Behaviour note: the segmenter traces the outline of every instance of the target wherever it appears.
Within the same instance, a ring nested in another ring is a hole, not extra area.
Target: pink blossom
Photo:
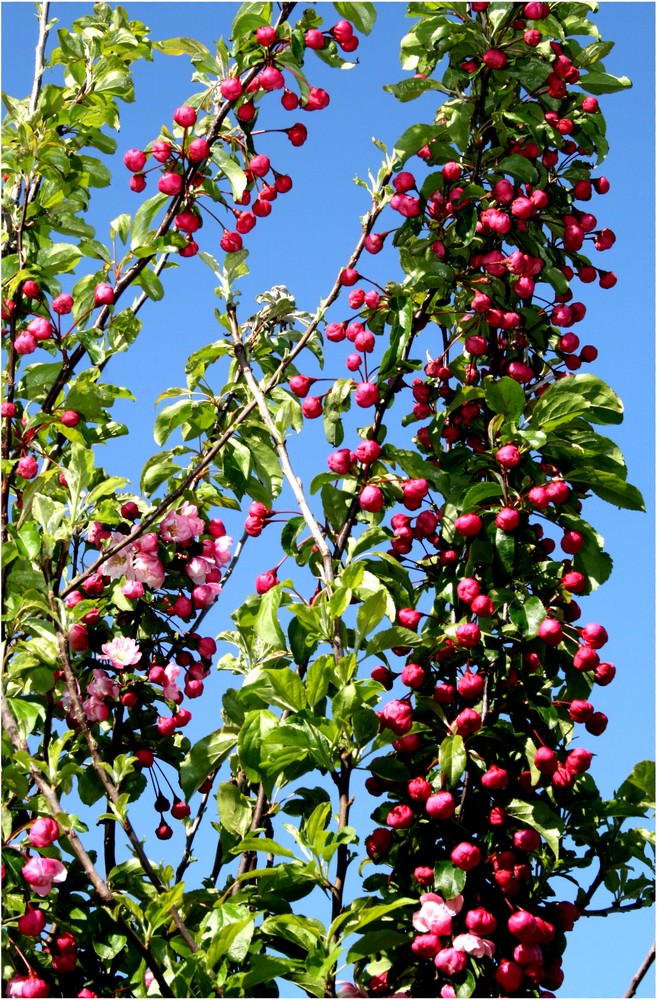
[[[162,585],[165,578],[165,572],[163,564],[158,557],[150,552],[142,549],[134,556],[133,562],[134,578],[153,589],[159,589]]]
[[[59,827],[56,821],[49,817],[39,817],[30,828],[28,836],[31,844],[35,847],[39,848],[48,846],[59,838]]]
[[[443,998],[447,998],[447,1000],[452,1000],[452,998],[456,998],[456,993],[454,987],[449,984],[445,984],[441,989],[440,996]]]
[[[130,579],[121,586],[121,592],[127,599],[140,599],[144,594],[144,584],[136,580]]]
[[[6,983],[6,993],[7,997],[23,997],[23,985],[27,982],[29,977],[25,975],[15,975]]]
[[[44,897],[50,892],[53,882],[63,882],[67,876],[67,871],[64,865],[56,859],[37,857],[33,857],[22,867],[22,874],[32,890],[39,896]]]
[[[458,974],[463,970],[467,963],[466,957],[463,953],[452,947],[442,949],[434,956],[434,962],[436,967],[445,974],[450,976]]]
[[[205,607],[209,607],[214,603],[221,592],[221,585],[211,582],[195,587],[192,593],[193,603],[196,609]]]
[[[94,679],[87,684],[87,694],[94,698],[99,699],[110,697],[117,699],[119,695],[119,688],[116,682],[102,669],[93,669],[93,675]]]
[[[128,580],[134,579],[133,558],[135,549],[133,545],[128,545],[110,557],[103,565],[103,574],[113,579],[117,579],[125,575]],[[125,541],[125,535],[116,532],[111,535],[111,543],[112,545]]]
[[[146,533],[136,540],[135,547],[141,552],[152,554],[157,553],[158,550],[159,540],[158,534],[154,532]]]
[[[180,516],[188,520],[194,537],[204,533],[206,526],[204,520],[198,516],[198,510],[197,506],[192,504],[188,501],[184,501],[181,507]]]
[[[189,561],[185,568],[186,575],[191,579],[193,583],[197,585],[205,583],[208,573],[213,569],[213,565],[210,560],[202,556],[196,556]]]
[[[219,567],[223,566],[229,563],[231,558],[230,547],[232,545],[233,541],[232,537],[225,535],[214,540],[214,556],[216,565]]]
[[[128,637],[121,636],[117,636],[109,642],[104,644],[101,648],[105,657],[110,660],[111,665],[117,669],[122,669],[127,666],[135,665],[141,659],[142,654],[136,641]]]
[[[108,720],[109,716],[109,708],[104,702],[92,696],[84,701],[82,706],[86,717],[90,722],[104,722]]]
[[[436,934],[440,937],[451,933],[452,925],[451,926],[452,917],[462,909],[463,899],[461,894],[451,900],[447,901],[437,894],[433,893],[426,893],[420,896],[421,909],[413,914],[412,921],[414,928],[422,933]]]
[[[164,669],[167,680],[163,682],[163,695],[165,699],[177,702],[181,699],[181,692],[179,687],[175,682],[180,673],[180,667],[170,662]]]
[[[465,952],[479,958],[486,956],[490,958],[495,953],[496,947],[494,943],[471,933],[465,933],[456,936],[453,941],[453,947],[455,950]]]
[[[182,542],[186,541],[193,537],[193,529],[190,521],[186,518],[181,516],[174,511],[170,511],[163,520],[160,525],[160,530],[161,536],[165,541]]]

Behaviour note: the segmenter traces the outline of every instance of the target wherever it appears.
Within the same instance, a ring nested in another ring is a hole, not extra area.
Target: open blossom
[[[412,921],[414,928],[422,933],[429,933],[443,936],[451,933],[451,925],[452,917],[461,911],[463,904],[463,897],[459,895],[452,899],[447,901],[437,894],[433,893],[425,893],[420,897],[421,909],[413,914]]]
[[[116,699],[119,697],[119,688],[116,682],[102,669],[93,669],[93,679],[87,684],[87,694],[95,698],[100,699],[108,697]]]
[[[160,530],[161,536],[165,541],[182,542],[189,540],[193,537],[193,529],[188,519],[181,516],[174,511],[170,511],[163,520],[160,525]]]
[[[141,659],[142,654],[136,641],[128,637],[121,636],[117,636],[109,642],[104,644],[101,648],[105,657],[110,660],[111,665],[117,669],[122,669],[127,666],[135,665]]]
[[[153,589],[159,589],[164,582],[165,576],[165,572],[164,567],[158,556],[147,550],[142,549],[133,557],[133,570],[135,579]]]
[[[110,577],[112,579],[117,579],[125,575],[126,579],[131,580],[135,579],[133,561],[135,548],[132,544],[126,546],[118,552],[111,556],[103,565],[102,569],[103,575]],[[125,536],[116,532],[111,535],[111,546],[125,540]]]
[[[22,874],[32,890],[39,896],[44,897],[50,892],[53,882],[63,882],[67,876],[67,871],[65,867],[60,861],[51,858],[33,857],[22,867]]]
[[[190,560],[185,567],[185,572],[195,585],[204,584],[207,576],[214,567],[211,561],[203,556],[196,556]]]
[[[496,948],[494,943],[471,933],[465,933],[456,936],[453,941],[453,948],[457,951],[465,952],[479,958],[486,956],[490,958],[495,952]]]
[[[93,696],[85,700],[82,704],[83,710],[88,721],[91,722],[104,722],[108,720],[109,716],[109,709],[105,702]]]

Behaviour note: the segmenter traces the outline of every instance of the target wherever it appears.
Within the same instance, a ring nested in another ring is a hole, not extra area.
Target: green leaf
[[[214,143],[211,152],[211,157],[226,177],[231,187],[234,198],[237,202],[241,198],[246,187],[247,181],[244,170],[240,164],[234,158],[224,151],[218,143]]]
[[[527,183],[533,184],[537,182],[538,176],[536,169],[529,160],[519,154],[513,154],[500,160],[496,166],[497,173],[506,174],[510,174],[515,180]]]
[[[366,651],[369,656],[399,646],[415,646],[422,645],[422,640],[417,634],[410,630],[401,626],[395,626],[379,633],[369,641]]]
[[[359,2],[355,3],[343,2],[334,2],[333,5],[341,17],[351,21],[356,29],[363,34],[367,36],[371,32],[376,20],[377,12],[375,4],[368,2]]]
[[[211,773],[214,772],[229,755],[237,743],[237,733],[233,733],[220,729],[199,740],[189,751],[184,758],[180,767],[180,777],[181,787],[187,800]]]
[[[466,768],[468,758],[463,739],[460,735],[454,734],[445,738],[439,748],[439,762],[442,772],[445,777],[448,788],[454,787],[459,781]]]
[[[272,839],[263,837],[258,837],[253,835],[247,837],[238,845],[234,848],[233,853],[242,853],[246,851],[258,851],[283,857],[294,858],[295,856],[292,851],[280,845]]]
[[[303,683],[297,673],[286,667],[273,669],[266,669],[265,672],[269,679],[274,692],[273,703],[296,712],[306,707],[306,695]]]
[[[559,856],[560,837],[564,829],[564,821],[543,802],[537,800],[530,802],[514,799],[505,806],[508,817],[519,821],[535,829],[545,840],[557,860]]]
[[[164,288],[158,276],[147,266],[140,273],[137,277],[135,283],[141,286],[149,298],[155,301],[160,301],[164,296]]]
[[[329,443],[338,447],[342,442],[344,435],[341,419],[341,414],[349,410],[351,402],[351,391],[355,382],[351,379],[337,379],[326,396],[323,405],[323,416],[325,433]]]
[[[31,736],[39,720],[45,719],[45,706],[38,701],[34,701],[24,696],[19,699],[11,698],[6,699],[7,703],[17,722],[20,730],[24,738]]]
[[[585,417],[590,422],[600,424],[620,424],[623,418],[623,405],[620,399],[608,385],[596,376],[585,374],[579,374],[556,382],[545,391],[536,404],[529,422],[530,426],[547,432],[569,422],[576,417]]]
[[[275,586],[259,598],[259,606],[254,625],[255,632],[268,646],[283,650],[287,648],[285,638],[279,620],[279,609],[283,592],[281,586]]]
[[[369,931],[351,947],[347,955],[347,961],[352,962],[361,959],[372,959],[377,953],[386,953],[391,949],[408,943],[408,936],[387,926],[384,930]]]
[[[330,681],[330,667],[333,661],[333,656],[330,654],[324,654],[313,661],[307,671],[304,682],[309,707],[313,707],[326,696]]]
[[[501,414],[516,422],[523,412],[525,405],[525,395],[520,383],[507,376],[497,379],[488,376],[484,380],[485,399],[488,406],[494,413]]]
[[[506,573],[512,574],[514,566],[516,544],[513,532],[506,532],[496,527],[494,543],[494,551],[502,566]]]
[[[37,266],[41,269],[48,270],[59,274],[72,271],[80,261],[82,254],[77,246],[67,243],[53,243],[38,251],[36,259]]]
[[[218,807],[220,822],[231,833],[242,838],[247,834],[252,818],[252,807],[249,799],[243,795],[236,785],[230,782],[225,782],[220,784],[218,791]]]
[[[603,500],[621,508],[640,511],[647,511],[640,491],[620,477],[614,474],[587,467],[581,467],[570,472],[565,476],[569,481],[587,487]]]
[[[260,782],[263,763],[261,756],[263,742],[268,734],[280,727],[280,720],[275,714],[268,710],[254,710],[247,713],[238,738],[238,747],[242,766],[249,781]]]
[[[645,760],[636,764],[631,772],[622,784],[616,794],[616,798],[629,800],[635,803],[641,803],[644,811],[649,808],[655,808],[656,785],[655,778],[655,761]]]
[[[152,222],[159,210],[168,202],[169,198],[166,194],[158,193],[145,201],[137,211],[134,217],[131,228],[131,249],[134,250],[138,247],[148,244],[148,236]]]
[[[449,860],[438,863],[435,867],[434,872],[435,876],[434,889],[442,894],[445,899],[452,899],[458,895],[463,891],[466,881],[466,872],[452,864]]]
[[[502,487],[495,483],[479,483],[469,489],[463,498],[462,507],[462,512],[472,512],[480,508],[484,500],[497,499],[502,496],[503,492]]]
[[[617,77],[608,73],[596,70],[581,75],[579,81],[579,86],[589,93],[597,95],[611,93],[632,87],[632,82],[627,76]]]
[[[269,23],[271,18],[272,6],[270,2],[247,2],[240,5],[232,24],[232,37],[236,39],[245,34],[251,33],[261,26]]]
[[[387,604],[387,593],[383,588],[367,598],[359,608],[357,614],[357,634],[355,646],[355,652],[359,649],[364,639],[375,630],[386,614]]]
[[[41,550],[41,533],[38,524],[34,521],[27,521],[16,535],[16,542],[19,554],[24,558],[32,560],[37,558]]]
[[[179,426],[189,419],[192,409],[192,402],[188,399],[180,399],[164,408],[157,416],[155,421],[153,434],[156,444],[162,446],[167,440],[175,427]]]
[[[409,157],[418,153],[419,150],[436,136],[438,131],[436,126],[421,124],[410,126],[397,141],[393,152],[395,158],[394,168],[399,170]]]

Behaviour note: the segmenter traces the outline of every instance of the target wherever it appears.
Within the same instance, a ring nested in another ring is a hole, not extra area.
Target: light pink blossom
[[[117,699],[119,695],[119,688],[116,682],[102,669],[93,669],[93,679],[87,684],[87,694],[95,698],[100,699],[108,697]]]
[[[175,682],[180,673],[180,667],[170,662],[164,669],[167,680],[163,684],[163,695],[165,699],[177,702],[181,699],[181,691],[179,687]]]
[[[134,575],[133,560],[135,549],[134,545],[127,545],[122,549],[113,555],[104,563],[102,568],[103,574],[113,579],[117,579],[125,575],[128,580],[134,579]],[[125,540],[125,536],[119,533],[114,532],[111,537],[111,546]]]
[[[135,665],[141,659],[142,654],[136,641],[128,637],[121,636],[117,636],[109,642],[104,644],[101,648],[104,655],[115,669],[122,669],[128,666]]]
[[[193,538],[193,531],[192,526],[188,518],[182,517],[174,511],[170,511],[162,521],[160,525],[160,530],[161,536],[165,541],[174,542],[183,542]]]
[[[180,516],[188,520],[194,537],[204,533],[206,526],[204,520],[198,516],[198,510],[197,506],[192,504],[188,501],[184,501],[181,507]]]
[[[214,556],[216,565],[219,567],[223,566],[229,563],[231,558],[230,547],[232,545],[233,541],[232,537],[225,535],[214,540]]]
[[[154,532],[146,533],[136,540],[135,547],[141,552],[152,554],[157,553],[158,550],[159,540],[158,534]]]
[[[22,874],[32,890],[39,896],[44,897],[50,892],[53,882],[59,883],[65,881],[68,873],[65,867],[60,861],[51,858],[33,857],[22,867]]]
[[[451,933],[451,925],[452,917],[460,911],[463,905],[463,899],[461,895],[447,901],[437,894],[433,893],[426,893],[420,896],[421,909],[413,914],[412,921],[414,927],[418,932],[435,934],[440,937]]]
[[[132,579],[127,579],[121,588],[121,592],[127,599],[140,599],[144,594],[144,586],[142,582]]]
[[[455,950],[465,952],[475,957],[480,958],[485,956],[491,958],[495,952],[496,948],[494,943],[471,933],[465,933],[456,936],[453,941],[453,947]]]
[[[163,584],[165,577],[165,572],[164,567],[158,556],[149,551],[141,549],[134,557],[133,562],[134,578],[140,582],[153,589],[159,589]]]
[[[109,707],[102,701],[92,696],[85,700],[82,705],[86,718],[91,722],[104,722],[108,720],[109,716]]]
[[[186,575],[191,579],[193,583],[197,585],[205,583],[207,575],[214,568],[212,562],[208,559],[202,556],[197,556],[189,560],[185,568]]]

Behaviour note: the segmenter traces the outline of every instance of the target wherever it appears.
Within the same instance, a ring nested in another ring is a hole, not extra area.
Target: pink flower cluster
[[[432,959],[436,967],[447,976],[457,975],[466,967],[468,955],[492,958],[496,949],[494,943],[486,939],[496,928],[496,919],[481,906],[466,913],[467,932],[455,935],[449,944],[445,939],[451,937],[453,918],[462,911],[463,897],[459,895],[447,901],[435,892],[428,892],[420,896],[421,908],[413,914],[412,921],[415,930],[420,932],[414,939],[411,946],[413,953],[420,957]],[[454,992],[442,992],[440,996],[455,996]]]

